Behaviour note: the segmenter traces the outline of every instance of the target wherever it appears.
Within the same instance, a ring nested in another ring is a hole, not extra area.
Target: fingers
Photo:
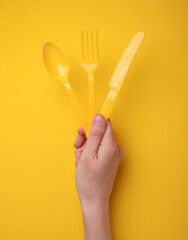
[[[115,138],[111,123],[110,119],[108,119],[106,125],[106,130],[103,137],[102,141],[102,145],[104,143],[114,142],[113,141],[115,142],[116,141]]]
[[[85,142],[87,139],[86,135],[85,134],[84,130],[81,126],[77,131],[78,134],[76,139],[74,143],[74,147],[77,148],[78,148],[82,147]]]
[[[89,137],[87,145],[87,153],[92,155],[97,153],[98,149],[99,146],[104,135],[106,127],[106,122],[103,116],[99,114],[96,114],[94,117],[94,118],[91,125]]]
[[[85,133],[83,127],[79,127],[81,128],[78,128],[77,133],[81,135],[85,135]]]
[[[77,131],[78,134],[76,139],[74,143],[74,147],[76,148],[75,153],[75,165],[77,166],[80,159],[81,155],[83,151],[84,146],[86,142],[87,138],[84,131],[82,127],[80,127]]]

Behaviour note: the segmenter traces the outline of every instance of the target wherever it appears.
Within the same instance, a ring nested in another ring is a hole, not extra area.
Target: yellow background
[[[80,30],[85,29],[98,29],[101,63],[95,75],[97,106],[99,110],[108,92],[108,83],[120,56],[136,31],[142,30],[146,33],[146,37],[128,72],[120,95],[111,115],[112,122],[117,140],[124,150],[125,156],[118,173],[110,206],[113,240],[188,240],[187,224],[188,210],[187,206],[188,198],[188,104],[187,45],[188,41],[187,26],[187,0],[165,0],[99,1],[45,0],[21,1],[0,0],[0,7],[0,162],[0,240],[42,240],[83,239],[83,232],[81,212],[75,186],[75,174],[73,142],[76,136],[76,130],[80,125],[71,103],[65,90],[61,83],[54,79],[47,73],[42,60],[42,46],[47,41],[53,42],[63,50],[70,63],[69,79],[86,112],[88,100],[87,76],[80,64]]]

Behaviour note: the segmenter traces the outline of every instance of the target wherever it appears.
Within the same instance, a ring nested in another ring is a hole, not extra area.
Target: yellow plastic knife
[[[145,35],[144,32],[141,31],[136,34],[135,34],[127,48],[126,48],[117,65],[111,79],[109,84],[110,90],[110,91],[102,107],[100,113],[105,117],[106,121],[108,118],[119,93],[125,76],[134,57]]]

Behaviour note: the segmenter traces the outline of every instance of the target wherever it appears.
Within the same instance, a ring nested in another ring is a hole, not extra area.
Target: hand
[[[108,207],[110,195],[112,191],[115,178],[118,168],[123,157],[123,151],[118,145],[115,139],[111,125],[110,119],[106,123],[103,115],[97,114],[94,118],[90,129],[90,133],[88,141],[84,132],[83,128],[79,128],[77,137],[74,146],[76,149],[75,153],[76,159],[76,185],[82,209],[83,216],[84,220],[85,232],[85,239],[111,239],[110,229],[109,225],[109,216]],[[100,226],[94,226],[96,223],[96,217],[98,222],[100,222]],[[90,230],[89,222],[91,222],[92,226],[95,229]],[[89,232],[94,232],[93,234],[89,234]],[[98,234],[96,237],[95,233]]]

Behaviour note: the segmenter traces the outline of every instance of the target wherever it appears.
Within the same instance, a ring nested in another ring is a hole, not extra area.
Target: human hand
[[[74,146],[76,149],[75,153],[76,159],[76,185],[82,209],[84,219],[87,219],[88,214],[93,216],[90,219],[94,220],[94,218],[100,219],[104,223],[106,218],[107,225],[109,225],[109,221],[108,206],[110,195],[112,191],[115,178],[118,168],[123,157],[123,151],[118,145],[115,139],[112,128],[110,120],[106,122],[103,116],[97,113],[94,118],[91,127],[88,142],[84,132],[83,128],[79,128],[77,137],[75,141]],[[100,239],[111,239],[110,237],[108,238],[97,238]],[[84,221],[85,225],[90,221]],[[103,214],[103,217],[98,215]],[[91,237],[86,239],[92,239]],[[107,236],[106,232],[104,235]],[[98,236],[102,236],[101,234]]]

